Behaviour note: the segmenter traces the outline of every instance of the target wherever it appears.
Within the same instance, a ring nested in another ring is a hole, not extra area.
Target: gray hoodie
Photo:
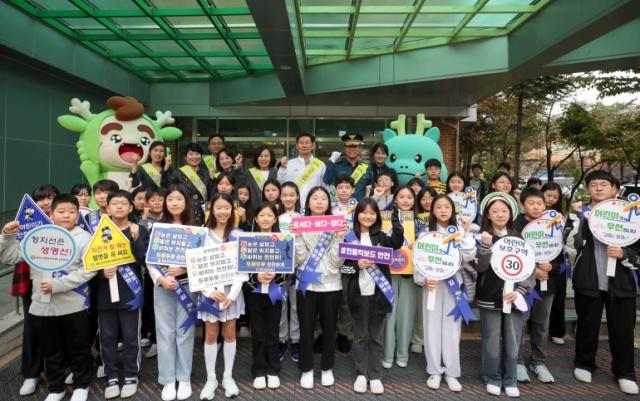
[[[92,279],[98,272],[85,272],[82,261],[82,257],[91,240],[91,235],[77,226],[70,231],[78,247],[76,259],[65,270],[69,274],[51,279],[51,273],[44,273],[35,269],[31,269],[31,278],[33,282],[32,301],[29,311],[32,315],[49,317],[67,315],[84,310],[84,298],[72,290]],[[0,237],[0,261],[9,265],[14,265],[19,262],[23,261],[16,235],[10,235],[2,233]],[[49,297],[40,290],[40,283],[45,280],[51,280],[52,286],[52,292]]]

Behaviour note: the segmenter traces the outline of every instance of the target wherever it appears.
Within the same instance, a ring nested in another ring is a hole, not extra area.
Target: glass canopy
[[[126,69],[149,81],[204,81],[234,78],[274,70],[270,58],[245,0],[8,0],[12,4]],[[303,42],[302,50],[306,66],[428,47],[441,46],[509,34],[552,0],[290,0],[295,6],[297,21],[290,22]]]

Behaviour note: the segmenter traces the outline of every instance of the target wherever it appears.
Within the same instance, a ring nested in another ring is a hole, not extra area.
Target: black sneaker
[[[338,351],[342,353],[348,353],[351,349],[351,345],[349,339],[345,336],[341,334],[338,334],[336,339]]]
[[[297,363],[299,362],[300,354],[300,350],[299,343],[292,343],[291,346],[291,357],[294,362]]]
[[[285,342],[280,342],[279,344],[278,353],[278,357],[280,361],[283,361],[287,350],[287,343]]]

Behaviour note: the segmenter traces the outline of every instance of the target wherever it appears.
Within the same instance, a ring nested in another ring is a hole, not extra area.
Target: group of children
[[[239,321],[247,316],[251,333],[253,386],[256,390],[279,388],[280,363],[288,347],[301,372],[300,387],[314,388],[314,348],[321,348],[320,381],[323,386],[334,385],[333,370],[339,319],[344,307],[350,315],[355,373],[353,387],[356,393],[383,394],[382,372],[395,364],[406,368],[411,349],[425,352],[428,388],[438,389],[443,379],[451,391],[461,392],[460,319],[450,314],[459,300],[447,283],[424,276],[417,271],[411,275],[391,274],[389,266],[365,260],[344,260],[338,256],[338,246],[343,241],[399,249],[416,239],[406,239],[400,212],[414,212],[416,237],[427,231],[445,232],[450,225],[459,228],[461,263],[453,281],[469,300],[477,303],[481,325],[481,375],[489,394],[519,397],[518,382],[528,380],[527,367],[544,384],[555,381],[544,360],[553,306],[564,302],[567,254],[536,266],[534,274],[505,294],[504,283],[491,268],[492,245],[504,236],[519,236],[524,226],[550,208],[566,215],[561,188],[553,183],[523,189],[519,197],[522,214],[516,215],[509,198],[516,188],[508,174],[499,172],[487,185],[490,192],[504,193],[490,198],[475,221],[457,215],[455,204],[447,193],[463,191],[469,182],[460,173],[451,174],[446,183],[439,182],[440,164],[436,159],[425,162],[428,184],[419,178],[397,187],[393,173],[378,171],[375,184],[361,199],[353,200],[356,184],[354,177],[341,175],[334,181],[335,197],[312,177],[323,169],[308,170],[314,158],[283,160],[275,177],[275,163],[262,161],[263,178],[253,173],[253,183],[235,180],[239,175],[223,171],[210,175],[213,190],[201,210],[189,188],[168,179],[162,152],[151,156],[161,180],[138,177],[138,182],[150,184],[130,192],[119,189],[115,182],[103,179],[92,187],[80,184],[64,195],[50,184],[35,189],[33,198],[54,224],[70,230],[78,247],[78,256],[68,268],[51,276],[23,265],[16,238],[18,222],[6,223],[0,237],[0,260],[22,272],[12,288],[20,290],[26,308],[22,366],[25,380],[19,394],[26,395],[35,392],[44,365],[49,391],[46,401],[60,401],[65,395],[65,383],[74,385],[72,401],[86,401],[95,361],[106,380],[104,398],[129,398],[137,392],[143,345],[152,345],[158,356],[158,381],[162,386],[162,401],[191,398],[192,363],[196,320],[204,322],[204,355],[207,377],[199,398],[211,400],[220,384],[227,398],[240,394],[233,375]],[[575,377],[582,382],[592,381],[602,308],[606,308],[614,374],[623,393],[638,393],[634,372],[633,331],[635,320],[637,246],[617,247],[602,245],[588,230],[588,209],[598,202],[616,197],[620,184],[609,172],[595,171],[585,177],[591,203],[571,211],[564,233],[567,251],[575,261],[573,276],[577,317]],[[307,232],[295,234],[295,274],[237,274],[232,284],[191,294],[185,267],[144,264],[150,231],[155,222],[199,226],[202,218],[208,231],[206,246],[235,240],[238,230],[261,232],[293,232],[292,216],[319,216],[343,213],[349,223],[339,232]],[[88,221],[107,214],[129,240],[136,262],[95,272],[84,271],[81,258],[92,236],[76,224],[92,193],[98,209],[87,214]],[[524,363],[523,330],[530,321],[531,354]],[[116,276],[121,301],[110,302],[109,279]],[[619,259],[615,278],[606,278],[607,256]],[[256,287],[276,286],[280,296],[276,303]],[[528,307],[503,314],[503,304],[522,304],[522,298],[529,300]],[[214,366],[221,349],[225,363],[220,383]],[[391,228],[383,231],[381,211],[391,211]],[[301,135],[303,152],[312,150],[313,136]],[[435,308],[427,308],[428,292],[435,289]],[[252,203],[256,185],[263,195]],[[547,280],[547,291],[540,291],[540,281]],[[260,149],[258,155],[272,156],[268,149]],[[541,300],[529,302],[535,290]]]

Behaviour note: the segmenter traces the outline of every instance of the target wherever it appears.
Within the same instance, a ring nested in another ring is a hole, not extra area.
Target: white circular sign
[[[27,233],[21,243],[21,251],[23,258],[31,267],[44,272],[53,272],[65,269],[75,260],[77,253],[77,245],[74,240],[72,234],[67,230],[59,226],[51,225],[46,225],[35,228]]]
[[[603,243],[608,245],[625,247],[634,243],[640,238],[640,203],[636,194],[629,195],[629,201],[618,199],[610,199],[599,203],[593,207],[589,215],[588,220],[589,227],[596,238]]]
[[[460,266],[461,256],[459,251],[460,241],[460,234],[455,227],[450,226],[447,234],[434,231],[424,233],[418,237],[413,247],[412,259],[414,266],[420,273],[429,278],[437,280],[444,280],[454,275],[458,270]]]
[[[498,240],[492,247],[492,255],[490,261],[491,266],[496,275],[505,281],[520,282],[526,279],[534,272],[535,264],[534,249],[524,240],[514,236],[507,236]]]
[[[472,223],[476,216],[478,206],[477,202],[476,193],[472,187],[467,187],[464,192],[452,192],[448,194],[454,203],[457,215],[462,216],[469,219]]]
[[[566,221],[563,215],[554,210],[550,210],[545,212],[541,217],[530,222],[522,231],[522,236],[534,251],[535,259],[538,262],[549,262],[555,259],[562,251],[564,243],[563,238],[563,231]]]
[[[293,217],[298,217],[303,216],[299,213],[293,212],[285,212],[278,217],[278,221],[280,232],[287,234],[290,234],[289,227]]]

